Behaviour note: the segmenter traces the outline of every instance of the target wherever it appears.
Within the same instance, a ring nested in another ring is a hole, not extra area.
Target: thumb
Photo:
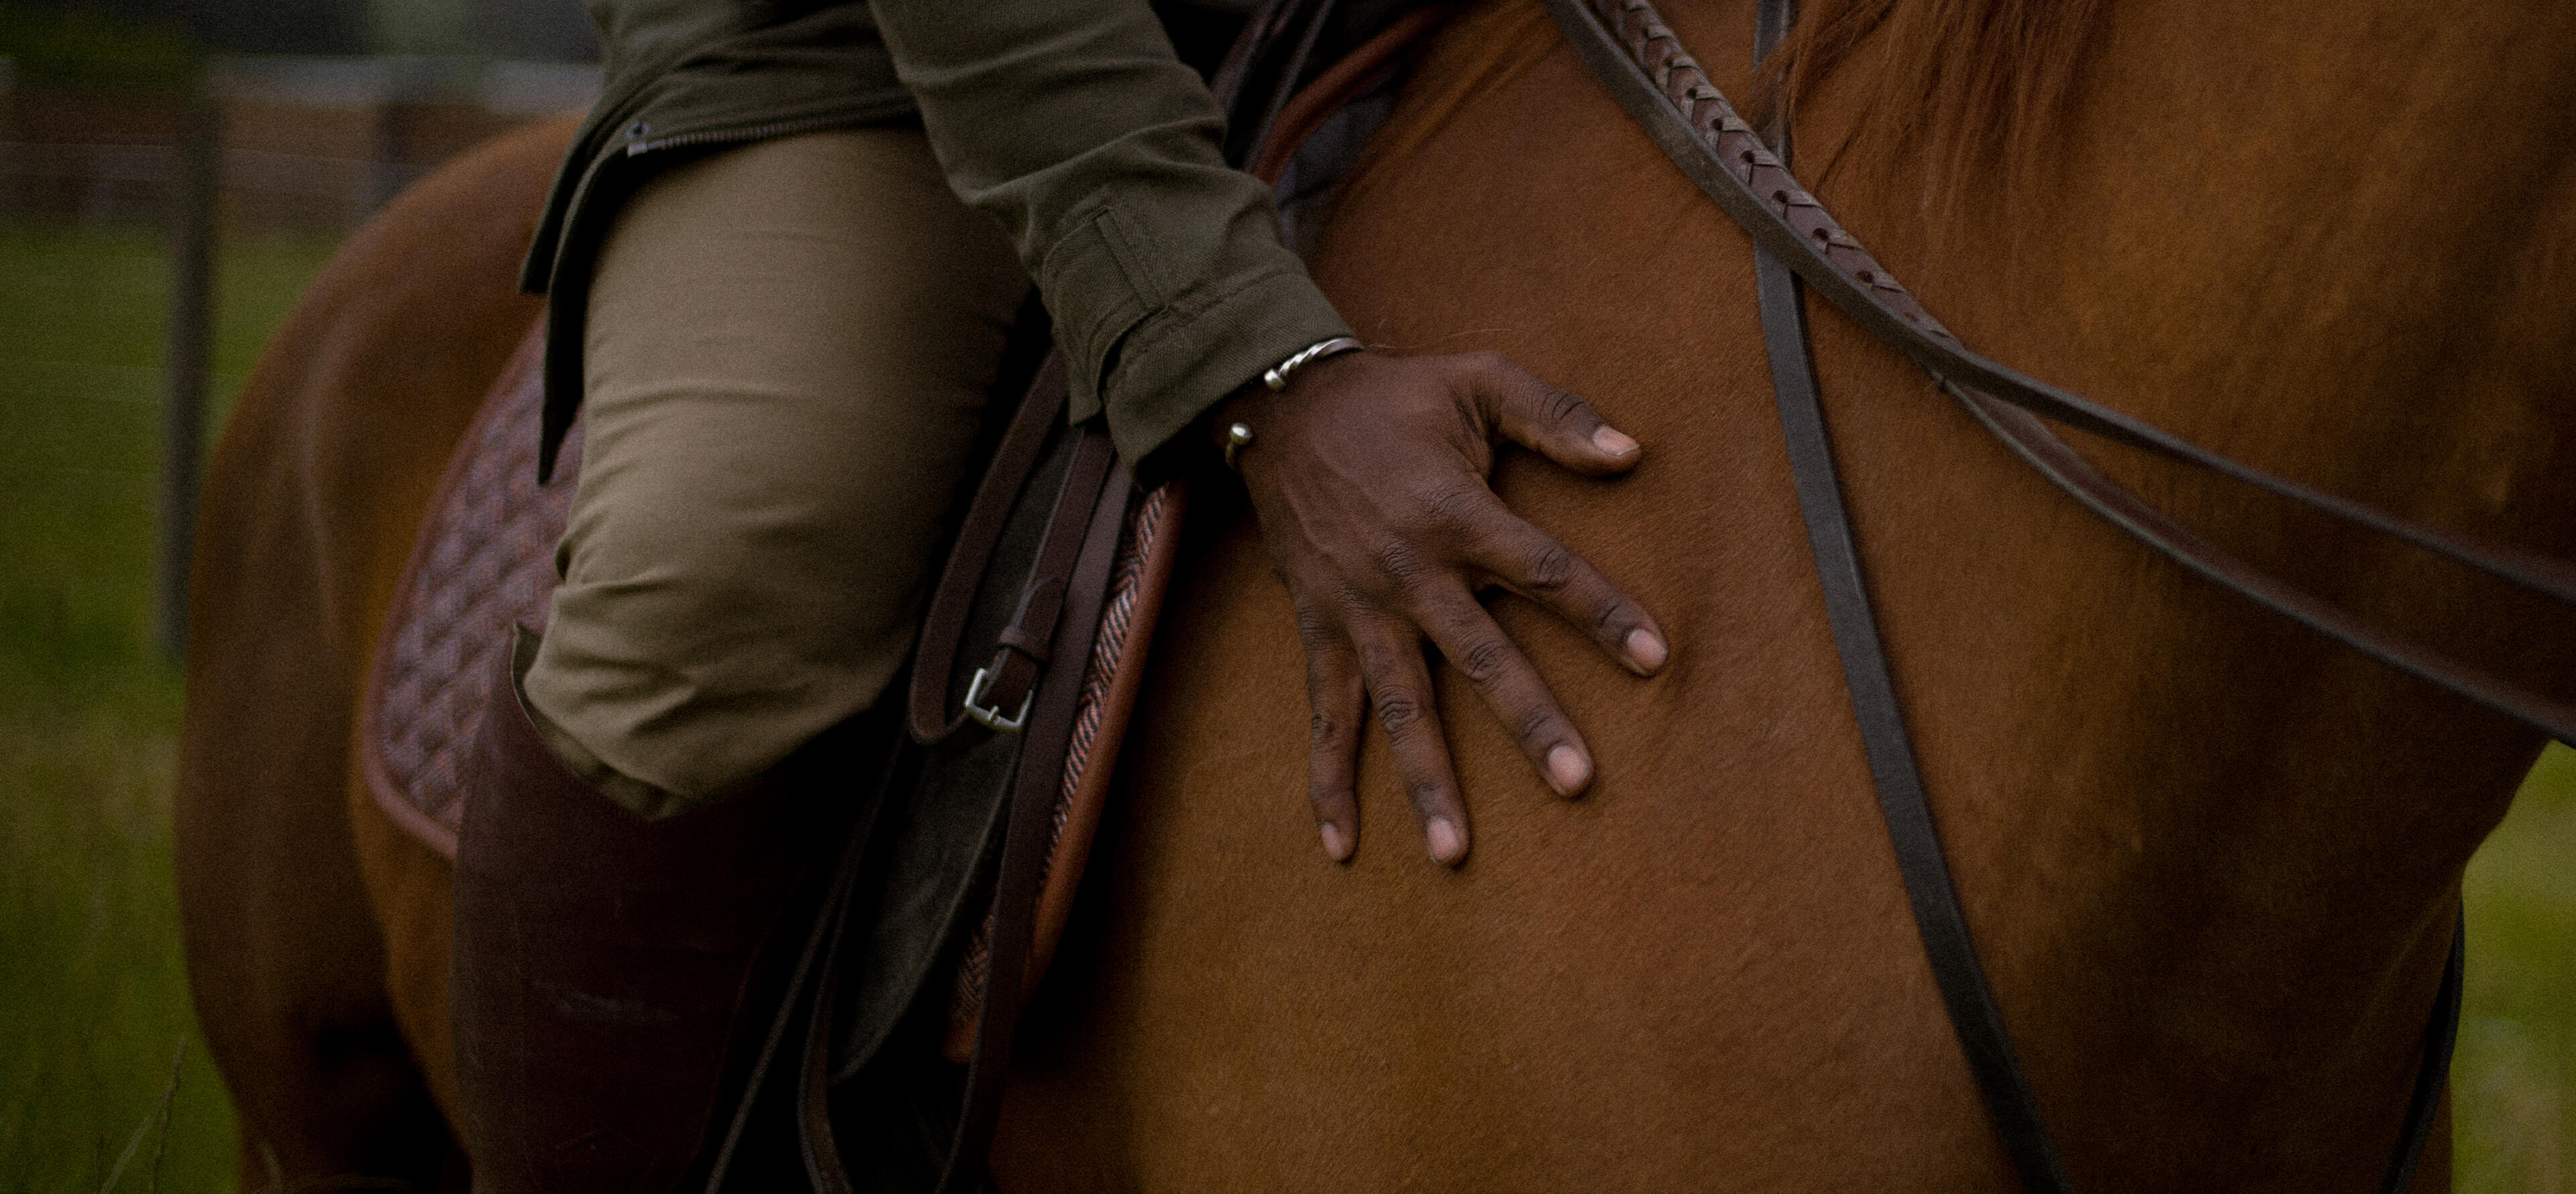
[[[1563,467],[1589,476],[1622,473],[1637,464],[1642,452],[1636,440],[1611,427],[1585,400],[1545,383],[1498,354],[1489,354],[1491,359],[1480,361],[1470,377],[1477,401],[1489,423],[1501,436],[1536,451]]]

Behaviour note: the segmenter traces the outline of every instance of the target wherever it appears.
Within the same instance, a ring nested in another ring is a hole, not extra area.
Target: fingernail
[[[1636,440],[1606,425],[1593,432],[1592,441],[1598,449],[1612,456],[1625,456],[1639,449]]]
[[[1625,640],[1625,645],[1630,657],[1641,669],[1651,672],[1661,667],[1668,657],[1668,649],[1660,637],[1645,629],[1632,630]]]
[[[1551,781],[1560,795],[1571,796],[1581,791],[1590,777],[1591,768],[1582,754],[1570,745],[1558,745],[1550,750],[1545,758]]]
[[[1453,865],[1463,853],[1464,847],[1463,835],[1454,823],[1445,818],[1434,818],[1426,826],[1426,835],[1433,860],[1443,865]]]
[[[1331,823],[1325,823],[1319,828],[1324,849],[1330,859],[1336,862],[1346,861],[1350,855],[1349,844],[1339,826]]]

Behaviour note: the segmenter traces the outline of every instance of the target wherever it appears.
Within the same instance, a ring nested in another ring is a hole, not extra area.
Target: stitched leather
[[[977,1016],[960,1122],[938,1194],[972,1188],[982,1182],[984,1155],[999,1117],[1013,1039],[1028,988],[1038,897],[1054,838],[1061,787],[1061,768],[1023,766],[1015,783],[1007,832],[996,880],[980,1012]],[[1084,534],[1070,587],[1071,601],[1054,645],[1071,658],[1089,657],[1127,511],[1123,501],[1100,503]],[[1057,668],[1044,675],[1025,734],[1033,758],[1050,761],[1064,757],[1075,725],[1084,676],[1073,668]],[[1107,481],[1113,493],[1131,492],[1133,480],[1121,465]],[[1091,430],[1105,442],[1106,431]]]
[[[370,667],[361,724],[361,767],[372,796],[390,818],[452,861],[466,805],[460,767],[486,708],[512,624],[543,625],[558,581],[552,555],[564,529],[580,460],[578,422],[566,441],[570,448],[550,484],[536,482],[537,429],[542,399],[542,319],[511,358],[455,450],[414,544]]]
[[[1099,623],[1064,768],[1064,792],[1056,807],[1054,844],[1049,853],[1038,910],[1027,985],[1032,995],[1062,936],[1100,819],[1105,810],[1116,759],[1144,679],[1144,665],[1161,605],[1177,565],[1185,481],[1176,479],[1148,493],[1136,504]]]
[[[2440,683],[2562,738],[2565,734],[2534,718],[2531,697],[2374,631],[2227,556],[2101,476],[2034,417],[2031,410],[2228,475],[2565,600],[2568,566],[2447,535],[2264,474],[1968,354],[1788,175],[1789,129],[1776,128],[1777,153],[1754,139],[1645,0],[1548,1],[1552,14],[1598,75],[1679,166],[1752,235],[1764,336],[1800,502],[1856,717],[1917,926],[1956,1033],[2024,1188],[2064,1192],[2068,1184],[1972,946],[1930,814],[1859,567],[1816,388],[1797,285],[1804,276],[1871,332],[1908,352],[1988,428],[2061,489],[2159,551],[2241,594],[2419,676]],[[2434,1120],[2456,1037],[2464,955],[2464,922],[2456,930],[2401,1134],[2382,1187],[2390,1194],[2407,1190]],[[1770,53],[1793,19],[1792,0],[1761,0],[1757,10],[1756,61]],[[1997,381],[2014,406],[1956,383],[1944,364]]]
[[[1107,780],[1142,678],[1142,663],[1162,597],[1177,558],[1178,535],[1164,533],[1168,516],[1176,508],[1177,480],[1136,498],[1124,531],[1082,683],[1056,801],[1052,810],[1048,852],[1040,867],[1041,885],[1023,996],[1033,995],[1061,938],[1096,828],[1107,804]],[[960,1063],[970,1060],[973,1030],[982,1009],[990,957],[991,920],[980,922],[965,949],[950,996],[946,1056]]]
[[[1875,336],[1906,353],[2053,483],[2179,564],[2346,645],[2571,744],[2576,744],[2576,703],[2553,700],[2398,640],[2280,583],[2174,525],[2103,479],[2029,414],[2034,413],[2102,437],[2220,473],[2345,521],[2375,530],[2568,604],[2576,605],[2576,566],[2386,514],[2219,456],[2142,421],[2018,373],[1965,349],[1804,189],[1712,84],[1646,0],[1546,0],[1550,11],[1595,72],[1673,161],[1763,248],[1779,256],[1809,286]]]
[[[1921,941],[1951,1022],[1993,1122],[2024,1189],[2032,1194],[2061,1194],[2070,1186],[1970,936],[1925,791],[1860,564],[1820,401],[1797,277],[1774,253],[1756,245],[1756,289],[1766,348],[1795,488],[1858,730]],[[1756,62],[1767,55],[1795,17],[1790,0],[1761,0],[1757,8]],[[1784,170],[1792,152],[1787,120],[1771,131]]]

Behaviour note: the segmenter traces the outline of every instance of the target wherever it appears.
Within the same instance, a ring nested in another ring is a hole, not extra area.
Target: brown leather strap
[[[985,1154],[998,1119],[1015,1030],[1024,1004],[1037,908],[1063,776],[1061,762],[1074,729],[1084,675],[1079,666],[1048,669],[1027,722],[1020,766],[1016,775],[988,930],[989,953],[960,1121],[938,1194],[962,1194],[981,1178]],[[1122,464],[1106,481],[1113,498],[1099,502],[1079,535],[1078,559],[1064,588],[1073,595],[1053,644],[1056,654],[1073,661],[1088,657],[1123,526],[1132,479]]]
[[[1035,937],[1025,989],[1033,992],[1042,981],[1070,918],[1096,833],[1108,805],[1118,757],[1142,686],[1161,606],[1177,568],[1186,516],[1188,477],[1185,473],[1138,497],[1131,511],[1085,679],[1084,702],[1066,758],[1067,791],[1059,802],[1057,828],[1036,913]]]
[[[1799,295],[1799,277],[1756,235],[1756,281],[1766,346],[1798,495],[1856,719],[1918,931],[1965,1056],[2025,1190],[2063,1193],[2069,1184],[1972,945],[1928,805],[1856,553],[1818,396]],[[2204,573],[2233,568],[2220,582],[2276,608],[2308,599],[2209,547],[2097,473],[2029,414],[1944,381],[1943,385],[2053,482],[2133,534]],[[2407,1190],[2433,1123],[2456,1038],[2464,957],[2464,923],[2456,932],[2431,1018],[2404,1125],[2382,1187],[2390,1194]],[[1724,103],[1643,0],[1618,3],[1632,33],[1625,49],[1660,68],[1693,103]],[[1549,0],[1559,22],[1641,123],[1660,110],[1632,66],[1625,82],[1604,64],[1621,48],[1567,0]],[[1756,61],[1775,48],[1794,16],[1793,0],[1759,0],[1756,27]],[[1692,138],[1689,156],[1661,132],[1657,138],[1686,171],[1711,153],[1706,138]],[[1785,176],[1791,148],[1786,121],[1771,130],[1775,167]],[[1874,264],[1859,277],[1894,284]],[[1815,218],[1831,223],[1812,199],[1804,200]],[[2311,617],[2341,615],[2315,605]]]
[[[1079,438],[1054,504],[1033,566],[1013,619],[997,636],[997,649],[989,664],[978,671],[959,717],[973,718],[998,731],[1023,729],[1042,671],[1053,656],[1053,644],[1067,601],[1085,531],[1100,507],[1113,505],[1124,512],[1123,492],[1104,497],[1104,486],[1116,461],[1110,435],[1096,423],[1074,431]]]
[[[1875,790],[1925,954],[1966,1061],[2022,1187],[2031,1194],[2064,1194],[2069,1184],[1973,943],[1928,803],[1857,552],[1818,392],[1796,275],[1776,256],[1758,244],[1755,249],[1757,295],[1769,364],[1793,478],[1843,674]],[[1755,61],[1768,55],[1795,16],[1791,0],[1759,0]],[[1791,157],[1789,126],[1783,119],[1771,131],[1780,161]]]
[[[1803,281],[1874,335],[1907,354],[1956,395],[1981,394],[2112,440],[2220,473],[2350,523],[2379,531],[2560,601],[2576,605],[2576,566],[2433,528],[2320,492],[2207,451],[2144,422],[2020,374],[1963,348],[1796,180],[1711,83],[1646,0],[1546,0],[1553,15],[1596,73],[1674,162],[1762,247],[1788,264]],[[2141,536],[2142,541],[2234,591],[2358,650],[2571,744],[2576,744],[2576,706],[2456,665],[2334,612],[2312,599],[2291,599],[2279,583],[2247,583],[2254,571],[2197,539]],[[2021,451],[2049,432],[2034,423],[2001,433]],[[2069,469],[2083,463],[2066,451]]]
[[[980,583],[1020,494],[1064,408],[1068,393],[1066,366],[1060,351],[1048,354],[1006,432],[970,504],[925,616],[913,666],[908,725],[914,740],[927,744],[945,737],[963,724],[966,715],[947,709],[951,679]]]

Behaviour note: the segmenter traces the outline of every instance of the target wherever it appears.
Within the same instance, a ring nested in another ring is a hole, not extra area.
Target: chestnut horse
[[[1551,799],[1453,671],[1439,682],[1478,846],[1456,873],[1423,862],[1382,741],[1365,749],[1361,806],[1372,836],[1346,868],[1320,857],[1303,793],[1307,724],[1294,619],[1241,507],[1203,496],[1080,914],[1025,1028],[993,1161],[1003,1189],[2013,1189],[1915,935],[1836,664],[1759,347],[1749,243],[1636,129],[1532,0],[1462,14],[1432,41],[1320,246],[1314,272],[1364,337],[1406,352],[1493,348],[1583,395],[1648,447],[1634,476],[1602,483],[1507,458],[1499,491],[1643,599],[1675,637],[1674,663],[1641,683],[1526,604],[1498,606],[1597,750],[1600,778],[1579,804]],[[1867,569],[1968,923],[2077,1190],[2375,1189],[2396,1139],[2450,938],[2461,873],[2542,744],[2537,735],[2293,628],[2150,555],[2027,472],[1898,354],[1812,303],[1815,355]],[[1804,178],[1969,346],[2256,465],[2411,517],[2564,558],[2576,540],[2576,9],[2495,1],[1815,0],[1783,50]],[[388,824],[349,776],[350,698],[445,452],[534,312],[505,287],[562,128],[525,133],[426,184],[350,245],[260,366],[219,457],[207,504],[183,781],[181,877],[201,1011],[242,1108],[246,1174],[433,1173],[454,1088],[445,1027],[445,865]],[[2078,442],[2106,472],[2231,549],[2389,628],[2567,696],[2576,636],[2539,601],[2127,449]],[[1665,14],[1729,95],[1752,95],[1752,0],[1673,1]],[[2448,1188],[2445,1126],[2415,1188]]]

